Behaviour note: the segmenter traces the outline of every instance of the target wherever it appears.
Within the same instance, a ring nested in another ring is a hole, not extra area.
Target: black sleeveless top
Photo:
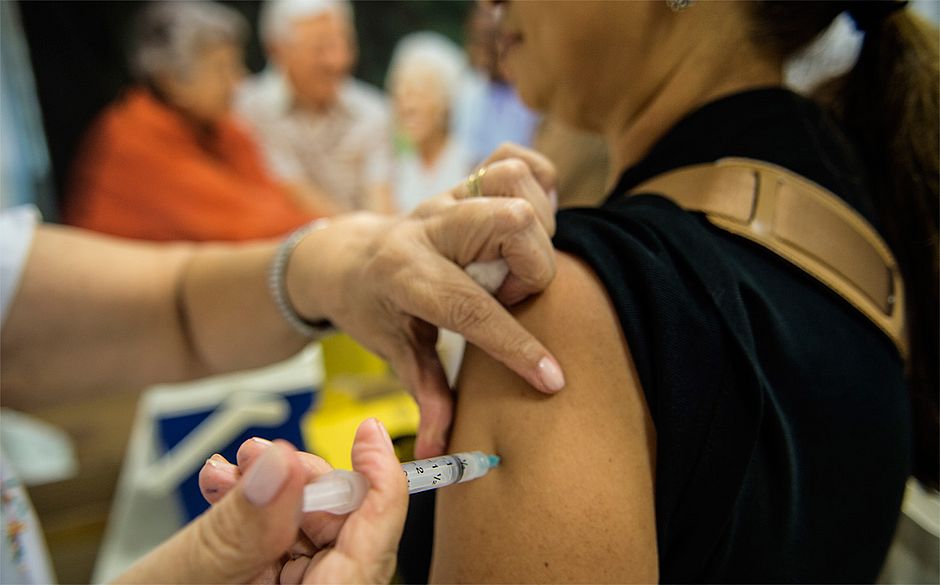
[[[666,582],[871,582],[876,578],[892,538],[911,461],[911,421],[902,363],[890,340],[855,309],[808,275],[757,245],[712,226],[701,214],[686,212],[657,194],[627,197],[623,194],[652,176],[683,166],[739,155],[787,167],[836,193],[871,220],[864,170],[838,128],[811,102],[783,89],[764,89],[739,94],[713,102],[686,117],[661,139],[644,160],[626,171],[602,208],[560,211],[555,246],[585,260],[601,279],[613,303],[634,360],[657,432],[656,510],[661,579]]]

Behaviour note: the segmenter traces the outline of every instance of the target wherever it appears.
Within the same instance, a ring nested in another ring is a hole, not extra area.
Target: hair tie
[[[855,26],[860,32],[867,33],[872,31],[880,27],[887,17],[896,11],[904,8],[908,4],[908,0],[863,0],[850,3],[846,11],[854,22]]]

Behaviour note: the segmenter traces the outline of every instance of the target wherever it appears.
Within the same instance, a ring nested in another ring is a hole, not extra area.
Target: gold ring
[[[479,169],[467,177],[466,182],[467,189],[469,194],[468,197],[472,198],[481,197],[483,196],[481,185],[482,184],[482,180],[487,170],[485,166]]]

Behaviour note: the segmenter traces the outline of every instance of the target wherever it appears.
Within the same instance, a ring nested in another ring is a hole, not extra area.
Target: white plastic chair
[[[140,401],[106,530],[93,575],[93,582],[106,582],[116,577],[138,559],[174,533],[186,523],[188,515],[179,493],[184,482],[191,482],[209,456],[238,446],[233,444],[251,427],[279,427],[292,417],[300,422],[304,413],[291,413],[291,396],[304,391],[312,393],[320,386],[323,376],[319,346],[310,346],[295,357],[276,365],[256,370],[214,377],[190,383],[154,386],[144,392]],[[168,421],[183,420],[208,410],[212,412],[168,451],[164,450],[160,426]]]

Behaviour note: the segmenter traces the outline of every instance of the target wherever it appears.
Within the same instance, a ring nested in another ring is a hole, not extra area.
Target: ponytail
[[[836,117],[856,145],[870,176],[880,228],[899,264],[906,286],[907,318],[910,346],[908,370],[914,429],[914,475],[927,486],[937,489],[940,476],[940,395],[938,388],[938,328],[940,321],[938,234],[940,160],[940,63],[937,28],[895,2],[793,2],[765,0],[754,10],[759,34],[782,59],[792,55],[823,31],[840,12],[847,10],[865,35],[858,61],[846,75],[823,85],[813,96]],[[880,12],[873,15],[874,4]]]
[[[940,194],[940,151],[938,147],[940,128],[940,75],[938,71],[938,38],[937,29],[906,9],[889,14],[880,24],[873,24],[866,34],[857,64],[848,74],[831,108],[854,140],[870,173],[878,218],[884,235],[900,266],[906,286],[910,346],[909,379],[914,422],[914,475],[923,483],[937,490],[940,459],[940,402],[938,398],[938,327],[940,323],[938,284],[938,221]]]

